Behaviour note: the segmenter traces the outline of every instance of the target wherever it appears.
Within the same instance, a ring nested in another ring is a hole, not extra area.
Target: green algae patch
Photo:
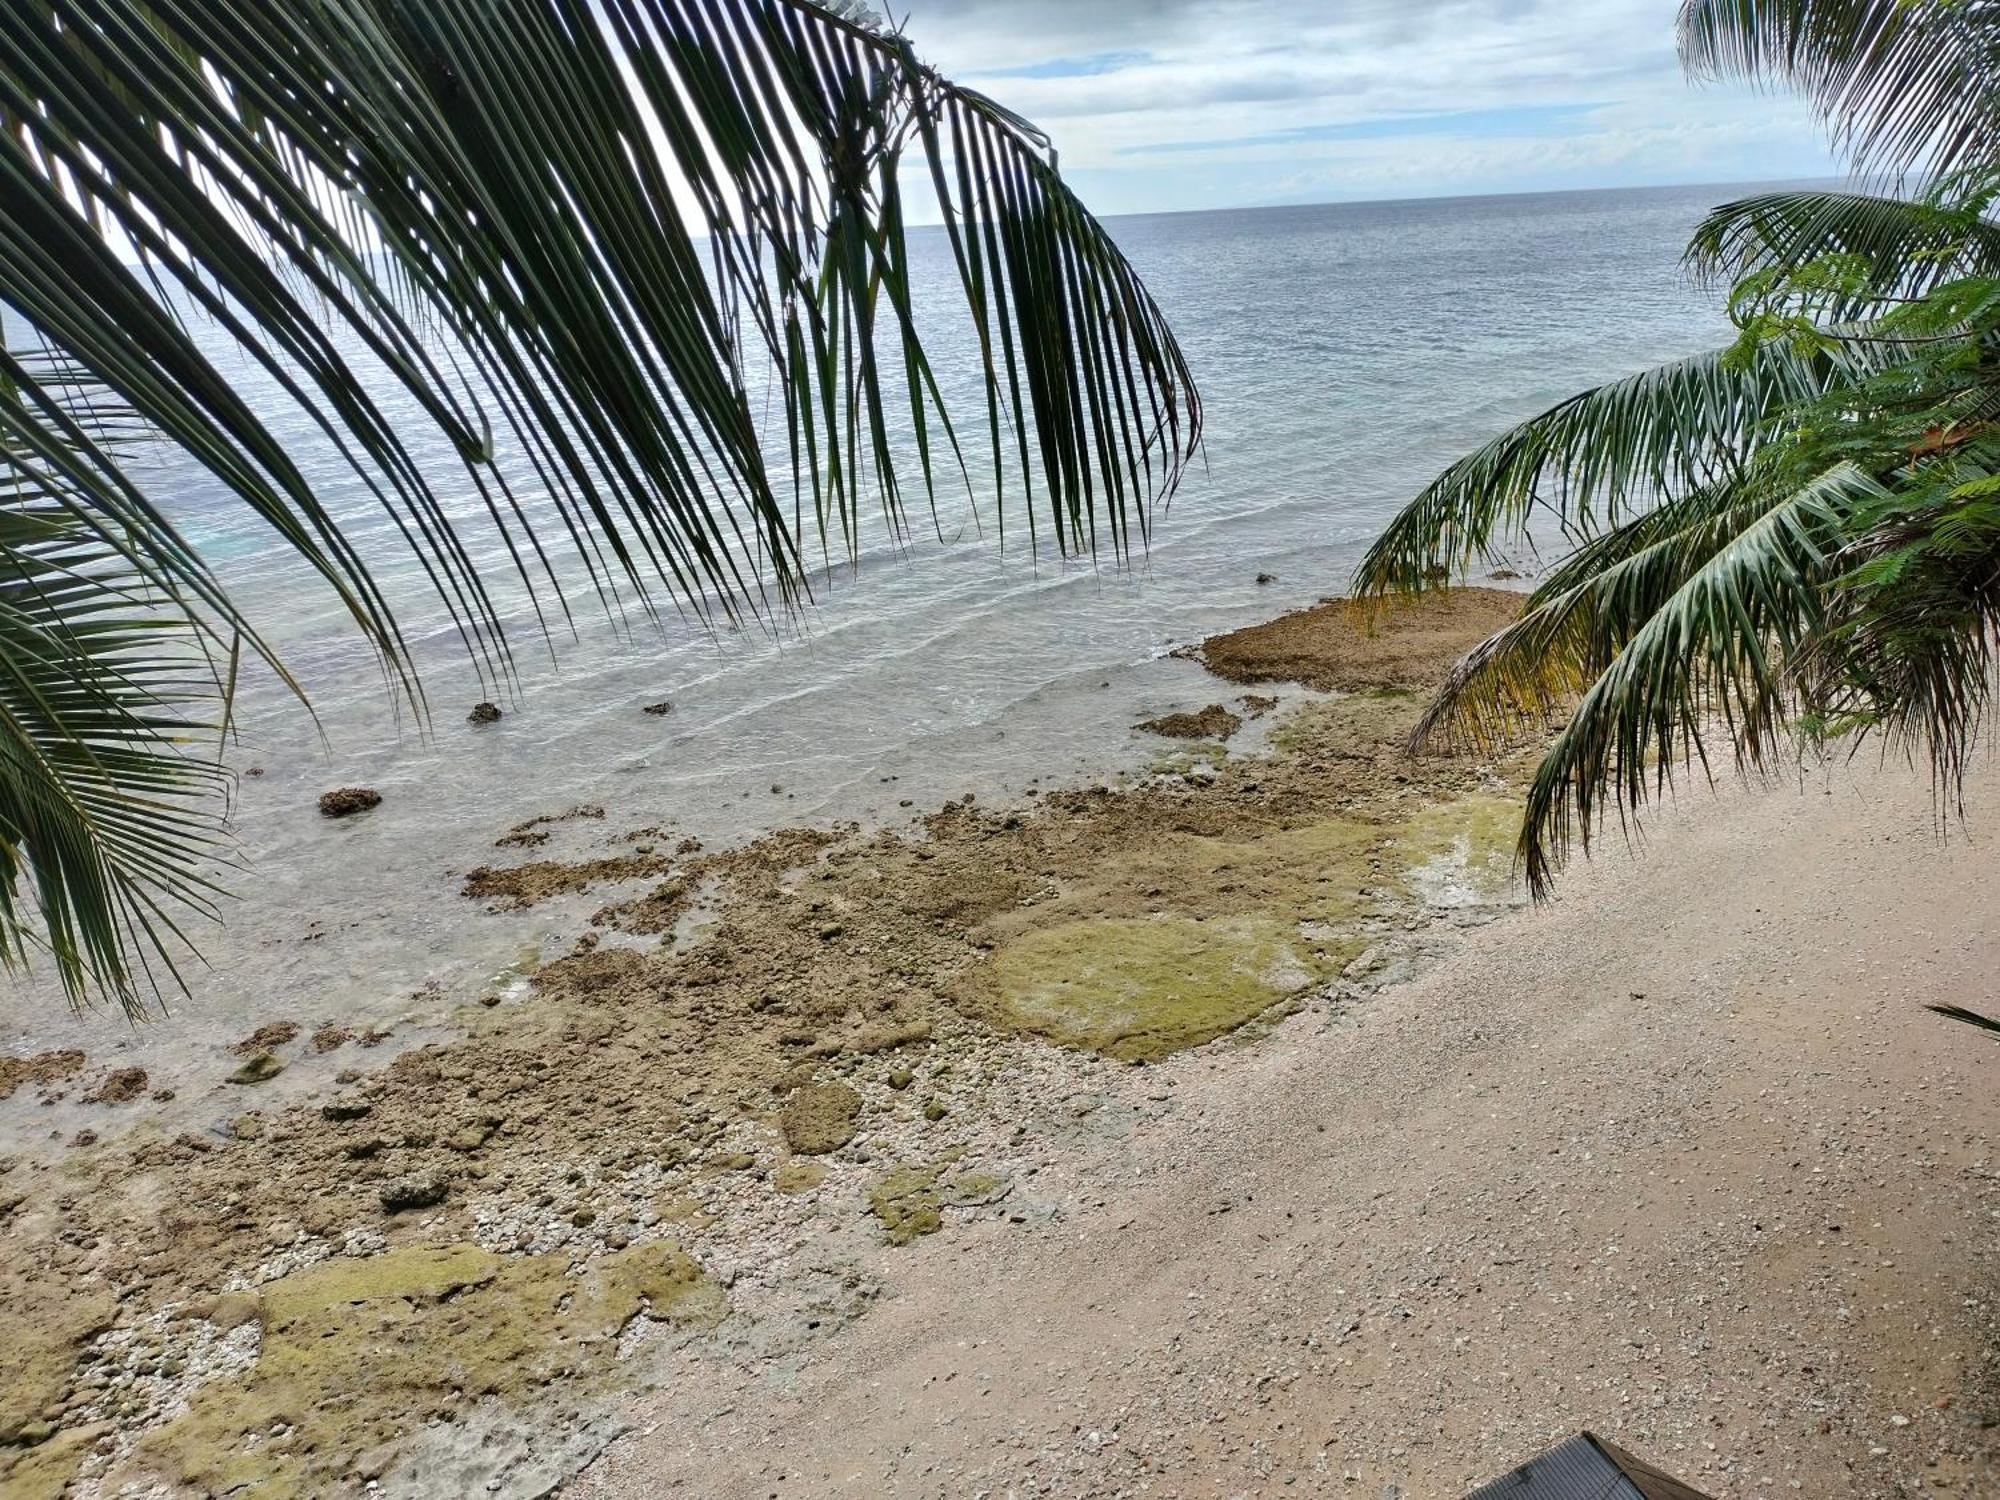
[[[1002,1021],[1013,1029],[1122,1060],[1153,1060],[1230,1032],[1313,980],[1292,937],[1296,926],[1266,918],[1220,918],[1208,921],[1162,917],[1073,922],[1026,935],[996,952],[991,967]]]
[[[1512,876],[1514,852],[1523,810],[1520,801],[1502,796],[1477,795],[1424,806],[1405,823],[1392,842],[1392,850],[1409,866],[1400,881],[1404,889],[1433,906],[1464,906],[1490,903],[1504,890]]]
[[[1176,751],[1155,756],[1148,762],[1147,773],[1153,775],[1187,775],[1203,767],[1211,769],[1220,767],[1227,759],[1227,747],[1219,741],[1202,741],[1187,745]]]
[[[787,1195],[800,1195],[811,1192],[823,1182],[829,1171],[822,1163],[800,1160],[788,1160],[778,1167],[773,1176],[773,1186],[777,1192]]]
[[[261,1294],[262,1342],[256,1364],[238,1380],[217,1382],[198,1391],[186,1413],[141,1438],[133,1457],[138,1469],[201,1492],[225,1492],[247,1486],[261,1497],[334,1493],[370,1449],[395,1441],[429,1420],[453,1420],[468,1400],[491,1398],[518,1403],[554,1380],[585,1381],[610,1369],[619,1334],[638,1316],[697,1329],[714,1326],[726,1309],[724,1296],[690,1257],[665,1240],[590,1259],[574,1274],[565,1254],[507,1258],[468,1244],[403,1248],[370,1258],[328,1261],[267,1284]]]
[[[891,1245],[906,1246],[918,1238],[938,1231],[942,1227],[944,1207],[978,1207],[998,1202],[1012,1188],[1009,1179],[987,1169],[952,1170],[964,1154],[962,1147],[941,1154],[933,1163],[903,1163],[891,1169],[870,1185],[867,1197],[869,1209],[882,1224]]]
[[[937,1186],[941,1169],[935,1166],[904,1164],[894,1168],[871,1185],[867,1199],[870,1210],[883,1225],[891,1245],[906,1246],[921,1236],[936,1232],[942,1227],[942,1201]]]

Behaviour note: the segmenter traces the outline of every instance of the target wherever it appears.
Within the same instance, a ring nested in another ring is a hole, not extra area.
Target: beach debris
[[[503,716],[502,710],[495,704],[489,701],[481,701],[473,706],[467,717],[469,723],[476,725],[490,724],[499,721]]]
[[[319,799],[318,808],[322,816],[335,819],[348,817],[374,808],[382,801],[381,793],[370,788],[346,787],[324,793]]]
[[[1144,721],[1136,726],[1139,730],[1164,737],[1193,740],[1228,740],[1241,726],[1242,718],[1219,704],[1210,704],[1195,712],[1179,712]]]
[[[641,712],[649,716],[662,717],[670,713],[674,707],[670,700],[661,700],[643,706]]]
[[[149,1082],[148,1073],[144,1068],[130,1067],[109,1071],[84,1098],[85,1103],[122,1103],[137,1098],[146,1091]]]
[[[253,1085],[267,1081],[282,1072],[288,1064],[270,1051],[259,1051],[250,1056],[227,1077],[230,1083],[241,1085]]]
[[[797,1155],[822,1155],[837,1150],[854,1138],[862,1105],[861,1096],[851,1087],[838,1083],[807,1084],[795,1090],[779,1113],[779,1126],[790,1149]]]

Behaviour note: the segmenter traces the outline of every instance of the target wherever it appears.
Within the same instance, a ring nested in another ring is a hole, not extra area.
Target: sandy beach
[[[399,1052],[343,1029],[252,1031],[207,1089],[208,1128],[151,1125],[145,1083],[69,1052],[7,1061],[8,1169],[0,1173],[1,1486],[10,1494],[770,1495],[1456,1494],[1585,1425],[1721,1497],[1993,1492],[2000,1400],[1993,1300],[2000,1230],[1991,1039],[1921,1008],[1986,999],[1999,868],[1982,833],[2000,778],[1979,769],[1969,824],[1941,839],[1923,779],[1867,764],[1781,790],[1694,792],[1649,821],[1645,858],[1613,848],[1571,872],[1553,906],[1524,909],[1507,875],[1509,817],[1523,762],[1409,756],[1402,743],[1426,682],[1514,606],[1510,595],[1466,590],[1361,637],[1333,606],[1210,642],[1215,696],[1151,731],[1156,757],[1128,787],[1055,789],[1005,808],[956,799],[905,828],[795,828],[727,849],[585,805],[494,832],[493,859],[440,899],[578,909],[568,954],[463,1006],[451,1037]],[[259,1108],[259,1072],[310,1057],[338,1063],[332,1088]]]

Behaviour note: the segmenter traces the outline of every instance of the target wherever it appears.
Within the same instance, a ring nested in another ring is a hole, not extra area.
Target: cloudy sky
[[[1831,175],[1835,168],[1805,108],[1794,99],[1684,80],[1674,52],[1675,0],[990,0],[903,0],[894,9],[925,59],[1034,119],[1054,136],[1066,175],[1101,213],[1643,184],[1728,182]]]

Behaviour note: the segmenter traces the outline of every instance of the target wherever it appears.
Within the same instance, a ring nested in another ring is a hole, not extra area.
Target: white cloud
[[[1803,102],[1783,96],[1687,84],[1675,56],[1673,0],[1360,0],[1337,5],[1251,0],[918,0],[907,25],[921,52],[953,77],[972,82],[1050,129],[1067,171],[1102,212],[1192,208],[1276,201],[1827,175],[1835,168]]]

